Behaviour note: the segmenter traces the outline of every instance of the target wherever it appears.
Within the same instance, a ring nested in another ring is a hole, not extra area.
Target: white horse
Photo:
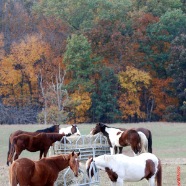
[[[60,134],[65,133],[66,136],[69,136],[73,134],[73,135],[77,135],[81,136],[81,134],[77,126],[77,125],[74,124],[70,126],[65,128],[60,128],[59,132]]]
[[[160,160],[153,154],[151,153],[143,153],[138,156],[130,157],[122,154],[110,155],[103,155],[93,158],[89,158],[86,162],[86,168],[89,178],[94,177],[93,168],[91,169],[89,168],[94,166],[94,170],[99,169],[100,169],[106,172],[111,181],[111,185],[114,186],[123,186],[125,181],[128,182],[137,182],[143,179],[147,179],[150,185],[151,186],[162,186],[162,168]]]

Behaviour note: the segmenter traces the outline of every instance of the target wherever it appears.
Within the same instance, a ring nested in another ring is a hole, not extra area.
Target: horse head
[[[96,124],[95,128],[92,129],[90,133],[90,134],[94,135],[100,132],[106,131],[105,130],[106,125],[102,123],[97,123],[99,124]]]
[[[74,150],[70,155],[69,165],[72,171],[73,171],[75,176],[77,177],[78,176],[79,168],[79,162],[78,158],[80,154],[80,151],[79,153],[75,153]]]
[[[79,135],[80,137],[81,134],[76,124],[73,124],[71,128],[71,133],[75,135]]]
[[[60,125],[59,124],[55,124],[54,127],[54,131],[55,133],[59,133],[60,127],[59,128]]]
[[[93,162],[93,157],[89,157],[87,161],[86,162],[86,169],[88,177],[93,177],[94,175],[93,169],[92,168],[90,172],[91,163]]]

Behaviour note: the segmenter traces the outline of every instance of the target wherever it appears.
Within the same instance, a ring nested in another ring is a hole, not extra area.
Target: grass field
[[[144,127],[150,129],[152,133],[153,145],[153,153],[159,157],[162,161],[163,165],[163,186],[177,186],[176,178],[177,174],[176,170],[179,165],[181,168],[181,185],[186,185],[186,123],[139,123],[137,124],[112,124],[108,126],[128,128],[137,127]],[[0,166],[5,166],[6,162],[8,147],[8,139],[10,134],[18,129],[28,131],[33,131],[51,126],[49,125],[46,126],[42,125],[1,125],[0,128]],[[95,125],[93,124],[80,124],[78,126],[81,134],[88,134]],[[27,157],[38,161],[39,154],[38,152],[32,153],[25,151],[19,157]],[[144,181],[136,183],[127,183],[126,186],[144,186],[149,185]],[[0,176],[0,186],[5,186],[1,184],[1,179],[4,177],[2,172]],[[130,148],[124,148],[124,153],[126,151],[130,151]],[[109,184],[104,183],[100,186],[105,186]],[[65,127],[69,125],[64,125],[61,127]]]

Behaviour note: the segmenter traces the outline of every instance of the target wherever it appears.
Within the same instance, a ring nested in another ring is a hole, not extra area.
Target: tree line
[[[1,0],[0,5],[0,124],[7,123],[11,124],[18,123],[79,123],[104,122],[108,123],[121,122],[162,121],[186,121],[186,0],[145,0],[141,1],[133,0],[79,0],[73,1],[61,0]]]

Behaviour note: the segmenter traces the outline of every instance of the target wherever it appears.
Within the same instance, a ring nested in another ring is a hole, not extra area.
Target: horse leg
[[[118,147],[116,146],[114,146],[114,151],[116,155],[118,152]]]
[[[41,159],[44,152],[42,151],[44,150],[40,150],[40,158],[38,159]]]
[[[155,176],[152,176],[149,180],[149,182],[150,186],[155,186]]]
[[[111,147],[110,148],[111,155],[114,155],[114,149],[115,148]]]
[[[122,151],[123,147],[119,147],[119,154],[122,154]]]
[[[44,151],[44,157],[46,157],[48,152],[48,149]]]

